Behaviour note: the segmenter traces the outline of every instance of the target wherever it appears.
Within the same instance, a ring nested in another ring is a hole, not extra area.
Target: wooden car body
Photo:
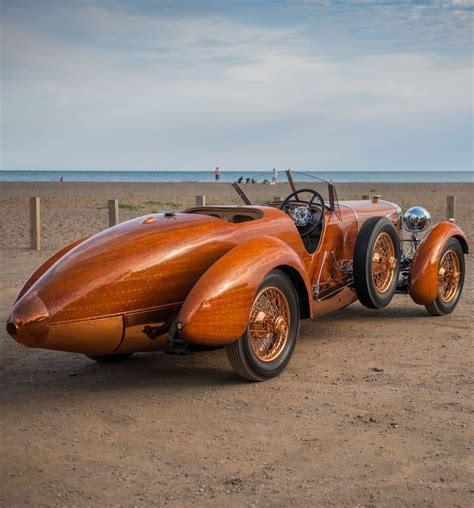
[[[241,337],[246,328],[255,294],[266,274],[275,269],[282,270],[292,281],[298,295],[301,318],[316,317],[351,304],[358,298],[353,286],[352,260],[359,231],[366,220],[372,217],[385,217],[395,226],[398,235],[402,237],[402,215],[398,205],[379,199],[338,202],[337,209],[325,204],[324,217],[318,236],[311,246],[304,242],[290,217],[275,202],[264,206],[223,206],[192,208],[182,213],[158,213],[132,219],[65,248],[41,266],[26,283],[15,304],[7,324],[7,330],[14,339],[28,346],[98,355],[117,354],[164,349],[177,334],[182,342],[213,346],[229,344]],[[467,252],[467,239],[455,224],[445,222],[428,234],[414,261],[413,282],[409,289],[415,300],[423,304],[433,297],[433,287],[425,291],[428,279],[432,287],[436,277],[425,273],[435,266],[440,255],[440,245],[450,237],[460,237]]]

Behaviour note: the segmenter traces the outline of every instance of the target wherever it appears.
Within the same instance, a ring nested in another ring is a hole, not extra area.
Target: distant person
[[[64,178],[62,175],[59,180],[59,183],[63,183],[64,182]]]
[[[271,185],[275,185],[277,182],[278,173],[276,168],[273,168],[272,175],[272,180]]]
[[[220,179],[221,171],[219,167],[216,167],[215,172],[215,182],[220,183]]]
[[[243,181],[243,176],[240,176],[239,180],[238,178],[238,182],[240,185]]]

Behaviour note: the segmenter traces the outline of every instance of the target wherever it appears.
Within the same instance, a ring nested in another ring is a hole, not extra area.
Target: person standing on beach
[[[220,179],[221,171],[219,167],[216,167],[215,172],[215,182],[220,183]]]
[[[277,179],[278,173],[276,168],[273,168],[272,175],[272,180],[271,185],[275,185],[277,183]]]

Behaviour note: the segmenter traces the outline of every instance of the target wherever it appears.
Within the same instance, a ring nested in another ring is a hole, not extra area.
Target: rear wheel
[[[399,260],[400,256],[399,238],[395,226],[387,219],[383,217],[371,217],[363,224],[356,240],[353,263],[354,285],[358,297],[362,304],[373,309],[379,309],[385,307],[392,299],[397,286],[400,266]]]
[[[233,343],[226,346],[226,353],[233,368],[243,378],[252,381],[262,381],[279,375],[287,365],[294,351],[299,330],[299,309],[297,293],[290,279],[282,271],[274,270],[267,275],[258,290],[251,311],[248,326],[243,336]]]
[[[98,355],[85,355],[89,358],[99,363],[116,363],[124,361],[128,359],[132,354],[133,353],[124,353],[120,354]]]
[[[434,302],[425,306],[428,312],[435,316],[440,316],[448,314],[452,312],[456,306],[462,291],[464,281],[465,269],[464,253],[461,244],[456,238],[452,238],[446,244],[443,250],[438,267],[438,295]]]

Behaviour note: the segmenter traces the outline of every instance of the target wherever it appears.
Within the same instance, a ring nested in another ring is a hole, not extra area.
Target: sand
[[[121,220],[159,210],[192,206],[195,194],[206,194],[209,204],[240,203],[229,184],[179,184],[67,183],[0,183],[0,253],[1,273],[0,314],[0,506],[114,506],[290,506],[473,506],[472,304],[473,300],[472,256],[467,257],[467,276],[461,301],[453,315],[434,319],[407,297],[397,294],[389,308],[373,312],[358,304],[315,321],[303,321],[298,347],[288,367],[279,378],[260,384],[243,383],[231,370],[223,350],[174,357],[160,353],[134,355],[127,363],[109,366],[96,364],[82,355],[24,348],[9,338],[3,328],[15,296],[26,279],[48,256],[75,239],[107,227],[106,199],[119,198]],[[405,207],[418,203],[431,209],[435,222],[445,218],[446,195],[457,196],[457,223],[473,238],[473,184],[356,184],[337,185],[340,200],[374,192]],[[38,252],[28,250],[28,196],[42,196],[43,249]],[[287,185],[250,187],[248,194],[261,200],[288,193]]]

